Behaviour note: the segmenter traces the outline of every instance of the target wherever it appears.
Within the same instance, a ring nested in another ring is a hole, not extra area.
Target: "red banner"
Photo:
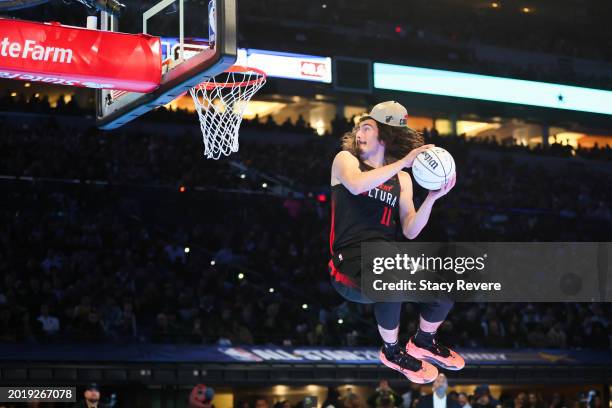
[[[151,92],[161,84],[161,45],[160,38],[142,34],[129,34],[86,29],[77,27],[63,26],[58,23],[40,23],[0,18],[0,78],[16,79],[82,87],[113,89],[140,92]]]

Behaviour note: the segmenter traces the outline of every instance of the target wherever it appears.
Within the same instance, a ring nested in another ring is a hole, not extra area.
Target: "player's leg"
[[[379,333],[383,341],[383,346],[379,355],[381,362],[385,365],[404,374],[411,381],[417,383],[428,383],[433,381],[438,375],[438,370],[432,365],[427,362],[419,360],[409,355],[404,348],[399,345],[398,337],[401,308],[402,303],[396,302],[383,302],[374,304],[374,311],[378,327]]]
[[[385,302],[374,304],[374,310],[378,328],[384,344],[379,354],[379,358],[383,364],[402,373],[410,380],[416,383],[428,383],[434,381],[438,373],[437,369],[430,363],[418,360],[408,354],[404,348],[399,346],[398,339],[401,303],[395,302]],[[354,256],[349,256],[347,251],[343,251],[344,255],[336,254],[328,264],[332,287],[345,299],[352,302],[370,304],[375,303],[364,296],[358,285],[361,267],[360,252],[354,251]]]
[[[452,301],[448,299],[442,299],[426,303],[420,303],[420,318],[419,327],[415,336],[411,338],[406,346],[406,351],[412,356],[435,364],[443,368],[451,370],[461,370],[465,365],[465,361],[458,353],[436,341],[435,336],[437,329],[446,318],[453,305]]]

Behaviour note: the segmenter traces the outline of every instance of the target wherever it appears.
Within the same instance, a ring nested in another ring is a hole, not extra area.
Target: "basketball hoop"
[[[209,79],[190,90],[198,115],[204,143],[204,157],[217,160],[223,155],[228,155],[238,151],[238,132],[245,108],[252,97],[266,82],[266,73],[258,69],[234,65],[223,73]]]

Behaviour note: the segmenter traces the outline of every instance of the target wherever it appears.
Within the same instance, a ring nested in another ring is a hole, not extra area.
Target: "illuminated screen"
[[[237,59],[236,64],[260,69],[266,72],[267,76],[271,77],[331,83],[332,79],[331,58],[319,56],[252,49],[244,49],[240,48],[237,52]],[[208,48],[206,38],[189,38],[184,45],[185,59],[189,59],[203,50]],[[179,42],[177,38],[166,37],[161,39],[162,51],[162,60],[169,58],[178,59]]]
[[[483,100],[579,111],[612,115],[612,91],[506,78],[448,71],[379,63],[374,63],[374,88]]]

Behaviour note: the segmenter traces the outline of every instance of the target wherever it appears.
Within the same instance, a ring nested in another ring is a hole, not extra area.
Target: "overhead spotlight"
[[[245,179],[246,177],[246,175],[245,174],[241,174],[240,177],[241,179]]]
[[[275,289],[271,287],[270,289],[269,287],[269,293],[274,293]]]
[[[524,7],[520,10],[522,10],[522,12],[526,13],[530,13],[532,10],[528,7]]]
[[[494,8],[499,8],[499,3],[495,2],[493,2],[492,4],[491,2],[491,7]]]
[[[216,264],[215,260],[211,260],[210,263],[211,266],[214,266]]]
[[[238,275],[238,279],[240,280],[244,279],[245,275],[243,273],[239,273]]]
[[[185,253],[189,253],[190,252],[190,248],[189,247],[185,247],[184,250]]]
[[[340,318],[337,320],[338,324],[343,324],[343,319]]]
[[[306,310],[307,308],[308,310],[308,304],[303,304],[302,307],[302,309]]]
[[[262,188],[267,188],[268,186],[268,184],[264,182],[263,184],[262,182]]]

